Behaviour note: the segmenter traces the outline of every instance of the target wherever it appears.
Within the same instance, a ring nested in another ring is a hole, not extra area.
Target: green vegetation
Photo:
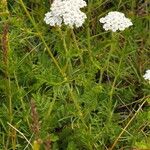
[[[82,10],[87,14],[88,17],[82,28],[76,29],[70,29],[65,26],[61,28],[50,27],[43,22],[44,14],[49,10],[52,0],[0,0],[0,35],[1,39],[0,50],[0,150],[7,150],[87,150],[131,150],[135,149],[139,150],[146,149],[150,149],[150,84],[142,78],[145,70],[150,69],[150,5],[149,1],[129,0],[88,0],[88,6]],[[128,18],[132,18],[133,26],[122,32],[118,32],[113,34],[109,31],[104,31],[99,21],[100,18],[112,10],[116,10],[125,13]]]

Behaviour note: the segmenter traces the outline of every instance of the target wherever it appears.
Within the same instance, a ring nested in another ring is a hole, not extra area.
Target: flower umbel
[[[81,8],[85,7],[87,5],[85,1],[83,0],[75,0],[77,1],[71,0],[54,0],[54,1],[51,7],[51,11],[45,14],[45,16],[44,21],[51,26],[57,26],[55,25],[61,26],[63,22],[66,25],[70,26],[71,28],[75,25],[77,27],[81,27],[84,22],[86,18],[86,17],[85,13],[81,12],[80,9]]]
[[[111,31],[116,32],[118,30],[122,31],[126,29],[124,28],[128,28],[128,27],[133,25],[130,19],[126,18],[124,14],[120,12],[114,11],[110,12],[109,12],[107,16],[100,18],[99,22],[104,24],[103,27],[106,31],[109,30],[113,30]]]
[[[150,83],[150,69],[148,70],[147,70],[145,74],[144,73],[143,77],[145,80],[149,80]]]

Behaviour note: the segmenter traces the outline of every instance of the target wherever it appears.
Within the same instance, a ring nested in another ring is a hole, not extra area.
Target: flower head
[[[44,22],[45,20],[46,24],[48,24],[52,26],[57,26],[55,25],[61,26],[63,22],[65,25],[69,25],[71,27],[75,26],[78,27],[82,26],[86,18],[86,17],[85,13],[81,12],[80,9],[81,8],[85,7],[87,5],[85,1],[83,0],[75,0],[77,1],[71,0],[54,0],[54,3],[53,1],[50,11],[51,9],[51,11],[45,14]]]
[[[149,80],[150,83],[150,70],[147,70],[145,74],[144,73],[143,77],[145,80]]]
[[[113,30],[111,31],[116,32],[118,30],[122,31],[126,29],[124,28],[128,28],[128,27],[133,25],[130,19],[126,18],[124,14],[120,12],[114,11],[113,12],[109,12],[107,16],[100,18],[99,22],[104,24],[103,27],[106,31],[109,30]]]

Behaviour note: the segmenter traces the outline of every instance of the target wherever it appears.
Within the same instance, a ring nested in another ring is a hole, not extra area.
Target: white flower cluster
[[[145,74],[144,76],[143,74],[143,76],[145,80],[149,80],[150,83],[150,70],[147,70]]]
[[[63,22],[66,25],[70,26],[71,28],[75,25],[77,27],[83,26],[82,25],[87,17],[86,17],[85,13],[81,12],[80,9],[88,5],[86,3],[84,0],[54,0],[54,1],[51,6],[51,11],[45,14],[45,16],[44,21],[51,26],[57,26],[55,25],[61,26]]]
[[[121,30],[122,31],[126,29],[124,28],[128,28],[128,27],[133,25],[130,19],[126,18],[124,14],[120,12],[115,11],[109,12],[107,16],[100,18],[99,22],[104,24],[103,27],[106,31],[109,30],[113,30],[111,31],[116,32],[117,30]]]

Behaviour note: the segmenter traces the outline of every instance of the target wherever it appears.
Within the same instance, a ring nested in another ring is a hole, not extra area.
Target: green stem
[[[119,74],[120,68],[122,63],[123,57],[121,57],[118,67],[117,72],[114,79],[110,93],[110,101],[112,101],[113,93],[115,89],[115,85]]]
[[[116,82],[118,78],[119,72],[122,62],[123,57],[121,55],[121,57],[118,67],[117,71],[115,75],[115,77],[112,84],[110,92],[107,94],[109,94],[109,98],[108,103],[109,107],[108,107],[110,110],[108,120],[108,122],[106,123],[110,124],[112,118],[113,110],[113,104],[112,99],[113,101],[113,95],[115,88]],[[112,33],[112,37],[111,37],[112,39],[110,47],[110,50],[106,61],[102,70],[101,71],[100,80],[100,84],[102,81],[102,77],[105,69],[108,75],[109,74],[109,70],[110,60],[114,51],[117,49],[116,46],[116,41],[114,33]]]
[[[69,54],[69,51],[67,47],[66,38],[61,29],[59,28],[58,27],[59,34],[60,32],[61,39],[63,43],[63,45],[66,55],[66,63],[65,67],[66,69],[64,70],[68,69],[69,73],[69,75],[71,75],[72,69],[72,65],[70,57],[68,54]],[[67,32],[67,31],[66,30],[66,32]]]
[[[89,57],[92,63],[93,61],[93,60],[91,48],[91,41],[90,28],[90,3],[88,6],[88,13],[89,15],[87,19],[87,43],[88,49]]]
[[[94,61],[93,57],[91,45],[91,39],[90,26],[90,17],[89,16],[91,15],[89,15],[87,19],[87,43],[88,49],[87,47],[89,56],[91,62],[94,66],[100,70],[102,68]],[[90,4],[88,6],[88,14],[90,14]]]
[[[111,40],[110,49],[110,50],[108,54],[108,56],[105,62],[104,66],[101,70],[101,72],[99,82],[100,84],[102,82],[103,74],[106,68],[106,71],[108,74],[109,70],[109,62],[113,53],[116,48],[114,42],[114,37],[115,39],[114,33],[112,33],[111,38],[112,42]]]
[[[71,88],[69,83],[67,83],[67,87],[70,95],[75,106],[77,110],[78,114],[79,117],[82,122],[87,129],[86,123],[85,125],[84,121],[83,116],[80,105],[79,104],[76,98],[75,97],[74,92],[73,94],[73,89]],[[69,66],[68,71],[69,69],[69,76],[72,71],[72,66],[70,58],[67,58],[67,54],[69,51],[67,47],[67,42],[66,44],[65,36],[63,34],[61,29],[60,28],[58,29],[60,34],[63,41],[63,45],[66,53],[66,59],[69,64],[68,68]]]
[[[76,47],[79,53],[80,52],[81,52],[79,56],[80,58],[81,65],[83,65],[82,51],[80,49],[78,45],[76,37],[74,32],[72,28],[71,30],[72,36]]]
[[[87,41],[88,49],[89,57],[91,61],[92,63],[93,61],[93,60],[91,48],[91,44],[90,31],[89,25],[88,24],[87,31]],[[88,22],[89,22],[89,21],[88,20]]]
[[[72,89],[69,84],[68,82],[67,85],[67,86],[71,97],[73,102],[74,102],[76,108],[78,112],[78,116],[80,120],[81,120],[83,124],[86,128],[87,129],[88,128],[84,120],[82,110],[81,112],[81,108],[74,94]]]

